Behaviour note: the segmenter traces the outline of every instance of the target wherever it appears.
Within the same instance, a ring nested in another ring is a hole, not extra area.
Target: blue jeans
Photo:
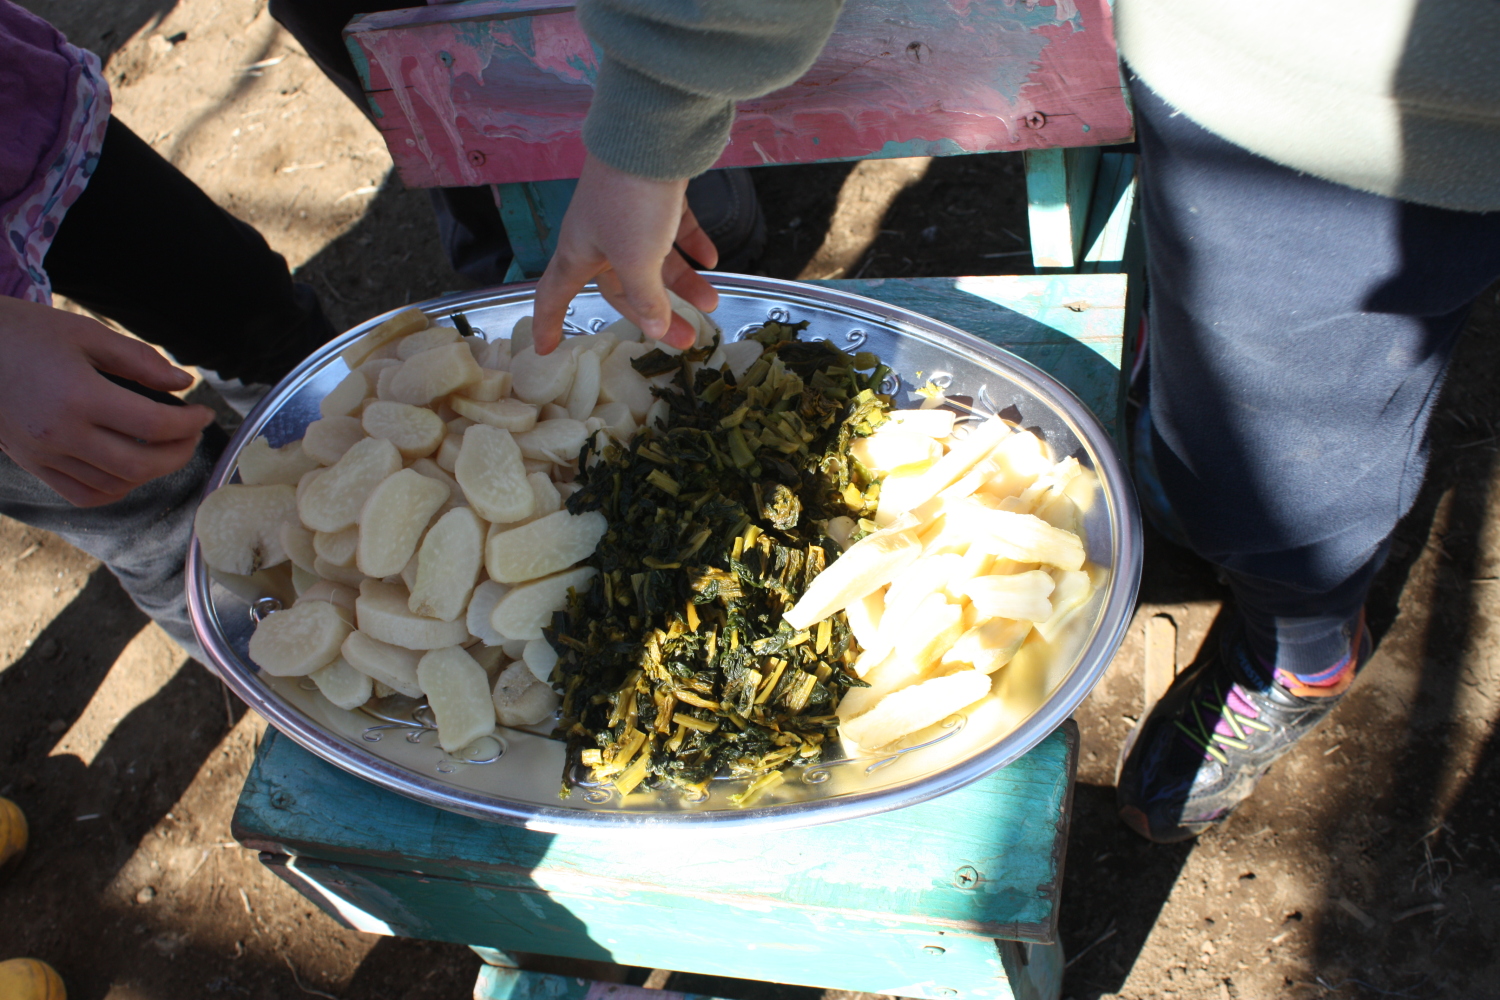
[[[1411,508],[1425,475],[1427,426],[1470,304],[1500,273],[1500,212],[1466,213],[1401,202],[1300,174],[1226,142],[1177,113],[1138,79],[1131,79],[1141,159],[1141,207],[1148,251],[1149,402],[1154,460],[1163,490],[1192,549],[1226,571],[1252,646],[1265,661],[1294,673],[1314,673],[1348,653],[1348,639],[1397,522]]]

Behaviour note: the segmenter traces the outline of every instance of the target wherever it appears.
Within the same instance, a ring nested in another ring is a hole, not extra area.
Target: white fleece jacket
[[[1439,207],[1471,211],[1500,210],[1500,0],[1136,0],[1117,0],[1115,15],[1120,50],[1127,63],[1156,93],[1197,123],[1237,145],[1289,167],[1365,191]]]

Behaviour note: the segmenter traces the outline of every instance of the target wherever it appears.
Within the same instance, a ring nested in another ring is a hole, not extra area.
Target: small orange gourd
[[[19,958],[0,962],[0,996],[8,1000],[66,1000],[66,992],[60,976],[50,965],[37,959]]]
[[[5,798],[0,798],[0,872],[3,872],[17,862],[26,849],[28,838],[28,827],[23,813],[15,803]]]

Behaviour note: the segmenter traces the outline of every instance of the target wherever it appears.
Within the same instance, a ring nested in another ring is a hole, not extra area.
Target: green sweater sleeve
[[[619,170],[654,179],[677,179],[693,176],[709,168],[727,143],[736,101],[758,97],[796,81],[816,59],[836,21],[842,0],[578,0],[577,13],[585,32],[603,51],[594,98],[583,129],[584,144],[593,155]]]

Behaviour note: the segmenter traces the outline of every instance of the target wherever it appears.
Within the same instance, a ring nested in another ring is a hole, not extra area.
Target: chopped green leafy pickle
[[[749,779],[735,804],[748,805],[778,785],[785,766],[815,762],[838,726],[835,710],[846,689],[867,686],[851,672],[859,648],[842,611],[808,632],[793,632],[782,617],[841,549],[824,531],[828,518],[872,515],[871,482],[849,453],[850,442],[883,424],[891,401],[877,392],[885,371],[872,354],[849,355],[828,342],[797,339],[806,324],[767,323],[752,336],[766,351],[738,381],[726,365],[716,371],[703,364],[718,344],[672,356],[656,349],[631,362],[643,376],[671,375],[671,385],[654,391],[670,408],[666,423],[641,429],[626,447],[598,437],[584,446],[578,490],[566,501],[570,512],[602,511],[610,526],[589,563],[600,573],[554,617],[547,634],[560,655],[556,680],[564,701],[558,735],[568,740],[568,774],[611,785],[619,792],[676,787],[699,795],[716,776]]]

